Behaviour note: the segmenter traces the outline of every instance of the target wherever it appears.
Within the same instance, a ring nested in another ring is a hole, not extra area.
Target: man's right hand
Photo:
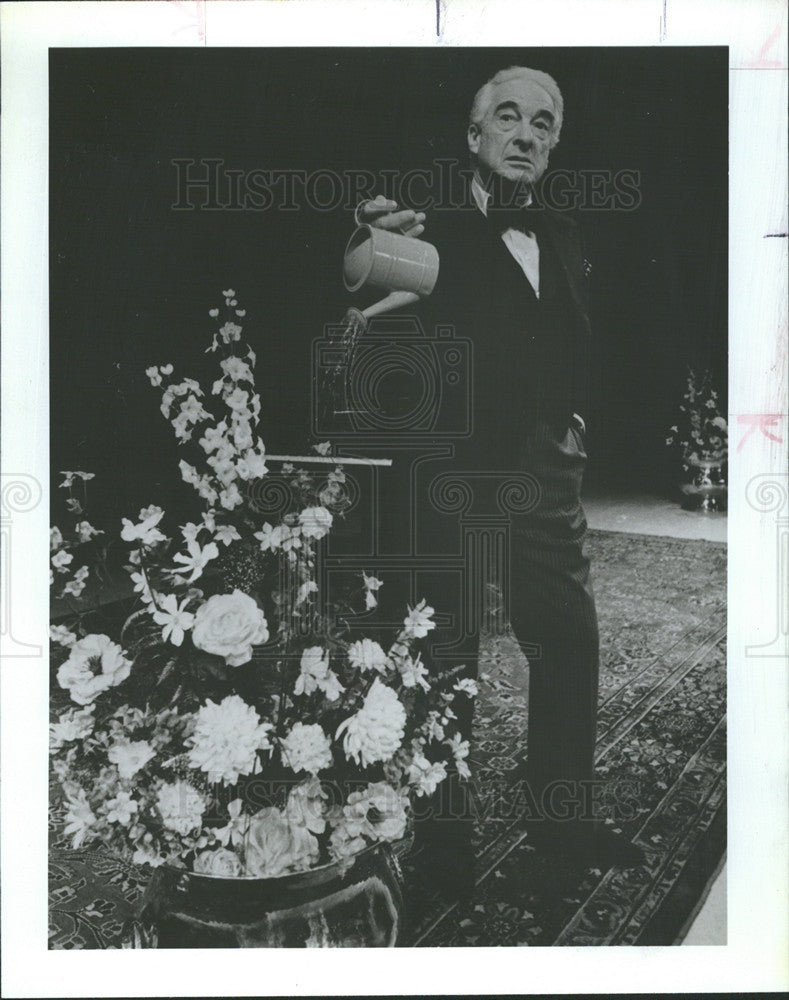
[[[413,237],[419,237],[424,231],[424,225],[425,213],[406,209],[399,210],[398,203],[392,200],[388,200],[381,195],[377,195],[374,199],[363,202],[358,206],[355,212],[355,218],[358,224],[366,224],[380,228],[401,233]]]

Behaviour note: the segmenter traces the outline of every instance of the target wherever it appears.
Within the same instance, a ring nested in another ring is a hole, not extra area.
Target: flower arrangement
[[[75,565],[75,556],[92,549],[90,559],[96,567],[104,565],[106,548],[103,542],[104,532],[94,527],[85,517],[87,482],[94,478],[94,474],[78,471],[63,471],[64,480],[58,486],[69,491],[65,505],[74,523],[65,536],[57,526],[52,527],[50,533],[50,585],[53,597],[60,600],[80,597],[85,589],[90,573],[90,566],[83,563]]]
[[[341,464],[322,477],[287,464],[281,470],[294,503],[274,524],[261,520],[254,503],[255,491],[272,478],[258,429],[260,402],[254,383],[255,354],[241,335],[243,314],[231,289],[223,293],[228,316],[214,332],[207,352],[218,353],[220,374],[207,395],[195,379],[174,380],[172,364],[147,368],[149,382],[162,392],[161,409],[188,455],[180,461],[181,477],[201,499],[202,519],[176,527],[158,505],[147,506],[120,525],[136,605],[112,635],[91,632],[80,608],[50,630],[58,704],[51,727],[51,766],[62,791],[65,830],[75,848],[97,842],[137,863],[168,864],[215,876],[271,877],[350,857],[370,844],[404,837],[415,796],[431,795],[453,769],[466,778],[469,747],[459,731],[453,702],[476,695],[474,681],[428,671],[416,646],[434,628],[433,611],[424,600],[409,610],[388,648],[369,638],[351,640],[339,614],[319,606],[316,567],[317,548],[348,507]],[[66,472],[71,517],[82,518],[71,533],[52,527],[53,594],[78,600],[90,569],[70,570],[77,552],[102,535],[84,519],[84,502],[73,496],[75,484],[83,489],[91,473]],[[357,594],[368,610],[375,606],[381,581],[362,573]],[[315,446],[326,457],[329,443]]]
[[[665,444],[679,448],[683,468],[686,472],[702,463],[718,463],[726,460],[728,452],[728,424],[719,409],[718,394],[712,386],[712,377],[709,370],[699,372],[689,367],[683,403],[679,406],[681,417],[677,424],[671,427]]]

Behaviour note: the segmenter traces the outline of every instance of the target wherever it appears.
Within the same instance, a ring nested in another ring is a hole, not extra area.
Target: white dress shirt
[[[534,290],[536,297],[539,298],[539,248],[536,237],[533,233],[510,228],[502,233],[502,239],[511,255],[516,261]],[[478,208],[487,218],[487,207],[490,195],[474,176],[471,183],[471,191]]]
[[[502,233],[502,239],[510,253],[520,267],[533,289],[537,298],[539,298],[539,248],[536,237],[533,233],[510,228]],[[479,209],[487,218],[487,207],[490,195],[482,186],[475,176],[472,180],[471,187],[472,194]],[[585,434],[586,426],[582,417],[574,412],[573,417],[579,423],[581,433]],[[532,203],[530,197],[527,204]]]

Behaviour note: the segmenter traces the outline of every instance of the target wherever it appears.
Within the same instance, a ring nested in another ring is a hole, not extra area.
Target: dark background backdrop
[[[353,301],[341,288],[340,259],[353,222],[346,209],[177,211],[176,158],[223,158],[227,170],[369,170],[429,168],[435,157],[455,157],[465,165],[467,111],[476,89],[499,68],[514,64],[544,69],[557,79],[565,97],[565,125],[550,168],[640,171],[641,202],[637,210],[578,213],[590,261],[595,356],[588,424],[589,484],[671,493],[679,470],[665,447],[666,428],[674,422],[688,364],[713,368],[726,406],[727,328],[727,56],[725,48],[520,49],[249,50],[139,49],[52,50],[50,64],[51,467],[96,471],[89,512],[97,520],[135,514],[143,503],[169,504],[192,493],[178,478],[173,430],[158,411],[160,396],[143,374],[148,364],[173,362],[179,375],[213,379],[215,360],[204,353],[212,328],[207,309],[222,304],[220,290],[232,286],[246,311],[245,330],[258,352],[257,380],[263,403],[261,432],[269,450],[304,451],[309,442],[310,342]]]

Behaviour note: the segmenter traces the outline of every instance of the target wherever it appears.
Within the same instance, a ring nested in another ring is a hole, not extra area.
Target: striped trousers
[[[528,779],[535,794],[554,780],[575,782],[592,780],[593,773],[599,664],[599,634],[589,561],[582,551],[587,525],[579,494],[587,459],[582,433],[574,421],[563,434],[544,422],[534,426],[524,440],[519,465],[536,479],[539,493],[536,507],[526,515],[513,517],[509,600],[511,625],[529,660]]]
[[[576,801],[585,801],[593,779],[599,661],[599,635],[589,561],[582,551],[587,525],[579,496],[587,460],[582,433],[574,423],[561,429],[543,422],[533,424],[521,442],[516,470],[528,474],[536,486],[536,503],[527,513],[512,516],[510,535],[508,605],[511,626],[529,661],[529,697],[527,759],[514,777],[528,781],[530,801],[549,819],[553,790]],[[424,831],[425,838],[446,853],[448,859],[463,857],[471,865],[471,821],[475,811],[468,791],[452,780],[439,788],[433,804],[434,815],[442,820]],[[461,593],[431,596],[431,602],[457,626],[465,614]],[[462,657],[467,677],[478,673],[479,622],[469,645],[478,655]],[[476,734],[471,712],[458,719],[465,736],[473,741]],[[442,628],[430,634],[440,645]],[[461,468],[471,469],[471,461],[461,459]],[[515,461],[506,463],[512,472]]]

